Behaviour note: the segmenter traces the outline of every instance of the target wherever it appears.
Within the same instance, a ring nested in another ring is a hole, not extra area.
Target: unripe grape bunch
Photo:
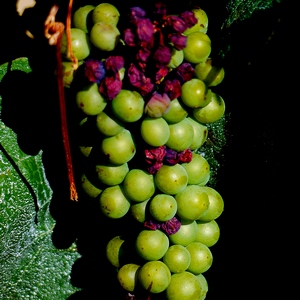
[[[211,55],[212,43],[208,33],[208,18],[206,12],[199,7],[169,15],[167,6],[158,1],[150,12],[141,6],[129,7],[126,15],[121,15],[117,7],[109,3],[100,3],[94,6],[89,3],[73,12],[71,34],[71,45],[79,66],[73,68],[67,53],[67,40],[65,34],[62,40],[61,54],[65,65],[65,89],[69,91],[77,112],[78,146],[82,158],[81,193],[99,203],[102,218],[131,220],[133,235],[130,240],[134,254],[127,255],[124,246],[127,241],[122,232],[112,236],[106,247],[106,258],[117,271],[116,277],[120,288],[124,290],[124,299],[155,299],[182,300],[204,300],[208,291],[208,284],[203,274],[211,267],[213,259],[211,248],[219,239],[220,231],[216,220],[224,210],[223,197],[209,185],[212,169],[201,148],[207,140],[209,125],[220,120],[225,115],[225,101],[213,88],[221,83],[225,75],[223,67],[214,65]]]

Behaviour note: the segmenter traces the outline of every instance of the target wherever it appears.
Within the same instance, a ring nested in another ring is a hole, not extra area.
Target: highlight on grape
[[[107,245],[106,256],[112,268],[117,268],[116,281],[124,291],[124,299],[149,299],[158,294],[169,300],[204,300],[209,291],[205,273],[213,264],[212,246],[216,244],[220,235],[220,229],[216,221],[225,208],[222,196],[209,185],[211,167],[200,149],[208,137],[208,125],[221,119],[225,112],[225,101],[213,89],[224,80],[225,73],[223,67],[214,65],[211,53],[213,42],[209,37],[208,17],[205,11],[199,7],[169,15],[168,8],[162,1],[153,4],[152,10],[145,10],[142,5],[128,8],[127,14],[121,15],[117,6],[107,3],[100,3],[95,6],[88,3],[72,13],[71,44],[79,65],[74,69],[67,55],[67,41],[65,32],[62,40],[61,55],[63,59],[65,88],[72,91],[74,107],[78,110],[77,124],[79,131],[78,147],[84,161],[81,179],[81,192],[99,203],[103,218],[118,219],[129,217],[138,233],[130,239],[135,255],[126,256],[126,238],[121,235],[112,236]],[[96,137],[90,137],[91,128]]]

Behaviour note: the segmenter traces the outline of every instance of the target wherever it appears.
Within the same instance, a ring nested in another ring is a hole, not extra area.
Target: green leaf
[[[284,0],[254,0],[256,1],[250,0],[229,0],[226,7],[229,13],[228,19],[225,21],[224,25],[228,27],[233,23],[237,21],[242,21],[246,19],[251,17],[254,12],[261,10],[265,10],[271,8],[274,4],[275,3],[279,3],[283,1]]]
[[[52,191],[46,178],[42,162],[42,150],[35,156],[26,155],[18,146],[16,134],[0,120],[0,269],[0,280],[1,284],[0,291],[1,299],[51,299],[55,300],[66,299],[77,290],[70,282],[71,267],[79,256],[74,243],[69,249],[63,250],[57,249],[52,242],[52,233],[56,223],[48,210],[52,195]],[[27,72],[31,71],[26,58],[14,60],[10,68]],[[4,77],[10,65],[5,64],[0,67],[0,81]],[[2,99],[0,94],[0,109]]]
[[[210,167],[210,178],[208,183],[211,188],[217,188],[218,181],[218,174],[219,170],[223,165],[225,160],[224,155],[224,149],[226,145],[230,142],[231,137],[229,132],[227,131],[231,117],[231,113],[226,113],[221,119],[213,123],[207,125],[209,133],[206,142],[195,152],[197,152],[205,157],[209,163]]]

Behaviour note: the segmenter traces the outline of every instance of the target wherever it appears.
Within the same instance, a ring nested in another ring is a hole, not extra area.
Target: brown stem
[[[63,142],[66,159],[67,169],[70,188],[70,199],[76,201],[78,200],[78,196],[75,183],[73,167],[72,160],[70,145],[68,131],[68,127],[66,113],[65,97],[64,88],[63,78],[62,65],[62,60],[60,50],[61,41],[61,37],[60,37],[56,46],[57,70],[57,76],[58,88],[60,108],[61,124]]]
[[[76,189],[71,153],[70,144],[69,140],[67,119],[64,88],[63,75],[62,61],[61,52],[61,43],[62,35],[64,31],[64,24],[60,22],[55,22],[55,17],[58,10],[58,6],[54,5],[51,10],[45,22],[45,36],[49,41],[49,45],[56,45],[56,58],[57,62],[56,71],[58,87],[59,100],[60,108],[61,124],[63,144],[66,158],[67,169],[70,189],[70,199],[73,200],[78,201],[78,194]],[[67,18],[67,29],[66,27],[68,46],[68,51],[70,51],[70,56],[74,65],[76,65],[77,61],[72,52],[71,45],[71,32],[70,23],[71,16],[72,0],[70,0],[69,4],[69,8]]]
[[[67,14],[66,23],[66,27],[67,45],[67,57],[72,60],[73,65],[73,69],[76,70],[78,67],[78,60],[74,55],[73,51],[72,53],[72,49],[71,30],[71,14],[72,10],[73,0],[69,0],[68,10]]]

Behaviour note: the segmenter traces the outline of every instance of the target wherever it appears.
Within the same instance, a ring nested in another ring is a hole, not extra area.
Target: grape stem
[[[68,10],[67,15],[66,22],[66,26],[67,44],[67,58],[68,58],[72,61],[73,65],[73,69],[76,70],[78,67],[78,60],[75,56],[72,50],[71,31],[71,17],[73,2],[73,0],[69,0]]]
[[[56,71],[58,87],[60,110],[61,124],[63,144],[66,158],[68,176],[70,192],[70,199],[78,202],[78,194],[76,188],[73,168],[71,152],[68,131],[67,117],[66,111],[65,98],[63,78],[62,63],[61,50],[60,52],[62,35],[64,31],[65,27],[63,23],[54,21],[58,10],[58,6],[54,5],[51,9],[49,14],[44,24],[45,28],[44,34],[48,41],[50,45],[56,45],[56,58],[57,62]],[[71,43],[71,27],[70,29],[71,10],[73,1],[70,0],[69,3],[67,19],[66,24],[66,30],[68,49],[68,56],[72,61],[75,68],[79,64],[72,52]]]

